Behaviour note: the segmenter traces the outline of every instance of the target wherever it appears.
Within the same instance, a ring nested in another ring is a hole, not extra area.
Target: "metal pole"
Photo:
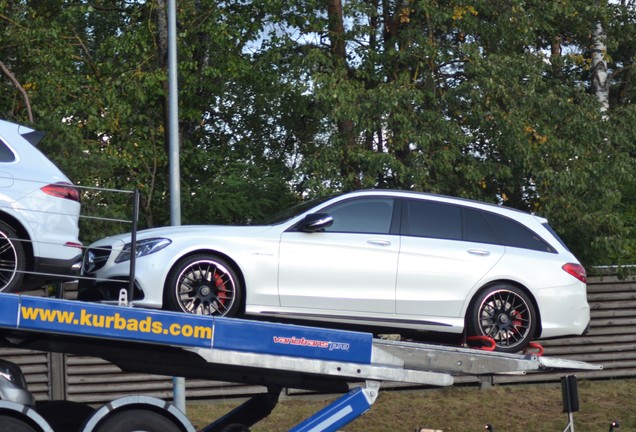
[[[176,0],[168,0],[168,68],[169,92],[168,96],[169,112],[169,123],[168,127],[169,135],[169,159],[170,169],[169,173],[170,193],[170,203],[171,225],[181,225],[180,194],[180,177],[179,154],[179,135],[178,112],[178,81],[177,58],[176,21]]]
[[[132,307],[134,297],[135,277],[137,243],[137,236],[139,212],[140,194],[139,189],[135,188],[133,192],[132,201],[133,212],[132,213],[132,221],[130,259],[129,281],[127,297],[128,306]]]
[[[169,182],[171,225],[181,225],[180,194],[179,144],[178,111],[178,81],[177,58],[176,17],[176,0],[168,0],[167,7],[168,31],[168,88],[169,122],[168,126],[169,138]],[[186,412],[185,397],[185,379],[180,377],[173,377],[173,397],[175,406],[184,413]]]

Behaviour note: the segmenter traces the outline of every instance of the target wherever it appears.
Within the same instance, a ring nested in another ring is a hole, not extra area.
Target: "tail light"
[[[577,279],[584,283],[587,283],[586,269],[582,265],[573,263],[568,263],[564,265],[563,264],[562,269]]]
[[[78,189],[73,186],[72,184],[64,182],[59,182],[57,183],[50,184],[41,188],[42,191],[47,194],[53,196],[78,202],[80,201],[80,195]]]

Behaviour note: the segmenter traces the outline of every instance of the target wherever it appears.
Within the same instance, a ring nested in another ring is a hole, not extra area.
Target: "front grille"
[[[104,246],[106,247],[94,248],[88,249],[85,254],[83,259],[82,270],[82,274],[91,274],[95,272],[103,267],[107,261],[111,253],[111,246]]]

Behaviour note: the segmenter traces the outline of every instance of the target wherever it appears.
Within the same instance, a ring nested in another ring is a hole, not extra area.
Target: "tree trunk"
[[[592,80],[592,90],[598,99],[601,105],[601,111],[606,112],[609,108],[609,84],[607,63],[605,59],[605,54],[607,49],[606,44],[606,35],[601,23],[597,23],[593,33],[592,65],[593,69]]]
[[[345,73],[339,74],[346,79],[347,59],[344,23],[342,4],[342,0],[327,0],[328,26],[329,39],[335,68]],[[356,138],[354,132],[354,124],[353,120],[346,118],[339,118],[337,121],[338,139],[343,145],[343,156],[341,164],[341,173],[345,181],[345,188],[357,189],[361,187],[357,174],[356,164],[350,158],[351,150],[356,144]],[[354,180],[352,184],[348,184],[350,180]]]

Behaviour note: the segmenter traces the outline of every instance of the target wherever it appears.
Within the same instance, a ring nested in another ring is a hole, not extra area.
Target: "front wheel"
[[[533,303],[526,293],[516,286],[505,284],[498,284],[489,287],[478,294],[470,306],[467,314],[466,327],[466,336],[486,336],[492,338],[495,342],[497,351],[510,353],[514,353],[525,349],[534,337],[537,326],[538,315]]]
[[[242,289],[239,279],[230,265],[220,258],[206,254],[198,254],[182,259],[172,268],[167,278],[164,290],[164,303],[167,309],[194,314],[212,316],[236,316],[239,312],[242,300]]]

